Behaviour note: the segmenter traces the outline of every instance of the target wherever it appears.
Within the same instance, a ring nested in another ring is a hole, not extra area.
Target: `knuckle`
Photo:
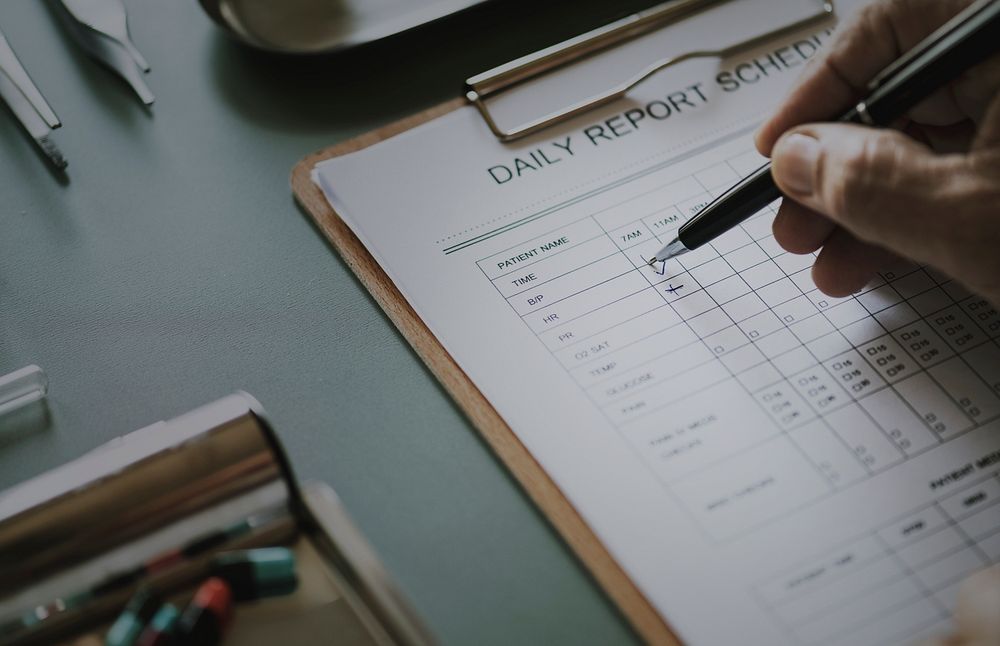
[[[879,25],[884,21],[886,14],[890,12],[893,6],[897,0],[880,0],[880,1],[868,3],[862,6],[855,17],[849,24],[856,30],[863,28],[868,29],[875,25]]]
[[[1000,175],[978,172],[974,166],[961,164],[953,170],[948,178],[941,182],[942,188],[937,192],[940,199],[940,216],[937,220],[943,229],[941,238],[951,249],[988,250],[989,261],[1000,270],[1000,254],[995,253],[1000,247],[1000,181]]]
[[[866,4],[855,15],[844,22],[835,30],[832,41],[827,49],[828,53],[821,59],[827,62],[832,62],[838,69],[841,65],[850,62],[852,52],[863,51],[877,30],[877,26],[881,21],[881,14],[885,11],[877,4]]]
[[[995,193],[1000,190],[1000,145],[994,148],[976,151],[969,155],[968,160],[970,168],[974,174],[981,178],[984,188],[987,193]]]
[[[878,131],[862,139],[843,153],[843,159],[827,166],[832,177],[826,192],[826,201],[834,217],[847,221],[855,221],[871,210],[879,207],[886,194],[890,195],[898,189],[897,170],[899,160],[890,136]]]

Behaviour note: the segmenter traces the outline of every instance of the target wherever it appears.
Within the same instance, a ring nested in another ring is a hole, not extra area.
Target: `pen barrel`
[[[1000,49],[1000,0],[979,0],[943,27],[940,34],[933,35],[877,77],[867,98],[841,117],[838,121],[888,126],[925,98]],[[694,250],[731,229],[782,196],[772,179],[771,166],[767,163],[713,201],[679,229],[677,237],[687,249]]]
[[[678,230],[678,238],[689,250],[693,250],[718,237],[749,218],[782,196],[772,177],[770,163],[767,163],[714,200]],[[738,199],[728,199],[738,193]]]
[[[1000,49],[1000,2],[987,2],[980,10],[928,47],[905,66],[900,72],[889,77],[875,87],[865,101],[865,108],[872,123],[879,125],[889,125],[924,99],[985,59]],[[851,121],[860,122],[858,118],[845,118]]]

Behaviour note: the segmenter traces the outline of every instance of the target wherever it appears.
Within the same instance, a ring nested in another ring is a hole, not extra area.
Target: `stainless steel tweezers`
[[[50,137],[53,129],[58,128],[61,124],[56,114],[48,104],[23,67],[2,32],[0,32],[0,96],[49,161],[58,169],[65,169],[67,163],[61,152]]]

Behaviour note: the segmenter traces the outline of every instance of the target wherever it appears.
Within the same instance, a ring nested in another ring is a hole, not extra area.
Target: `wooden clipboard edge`
[[[681,646],[680,642],[671,629],[604,546],[571,503],[484,396],[440,343],[361,242],[333,209],[311,178],[311,171],[318,162],[360,150],[444,115],[465,105],[465,99],[458,98],[309,155],[298,162],[292,170],[290,181],[295,199],[309,214],[348,265],[453,399],[470,419],[493,450],[583,563],[643,639],[650,644]]]

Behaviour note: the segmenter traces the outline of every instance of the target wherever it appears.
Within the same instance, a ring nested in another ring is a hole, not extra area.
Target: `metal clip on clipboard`
[[[509,129],[502,128],[495,120],[484,99],[503,92],[514,86],[674,23],[692,14],[731,0],[674,0],[632,15],[550,47],[525,56],[467,79],[465,83],[467,100],[478,109],[492,133],[503,142],[515,141],[622,98],[631,90],[658,72],[688,60],[699,58],[725,58],[768,41],[820,22],[835,15],[834,0],[822,0],[821,8],[813,14],[721,48],[690,51],[657,61],[622,83],[600,94],[594,95],[558,111]]]

